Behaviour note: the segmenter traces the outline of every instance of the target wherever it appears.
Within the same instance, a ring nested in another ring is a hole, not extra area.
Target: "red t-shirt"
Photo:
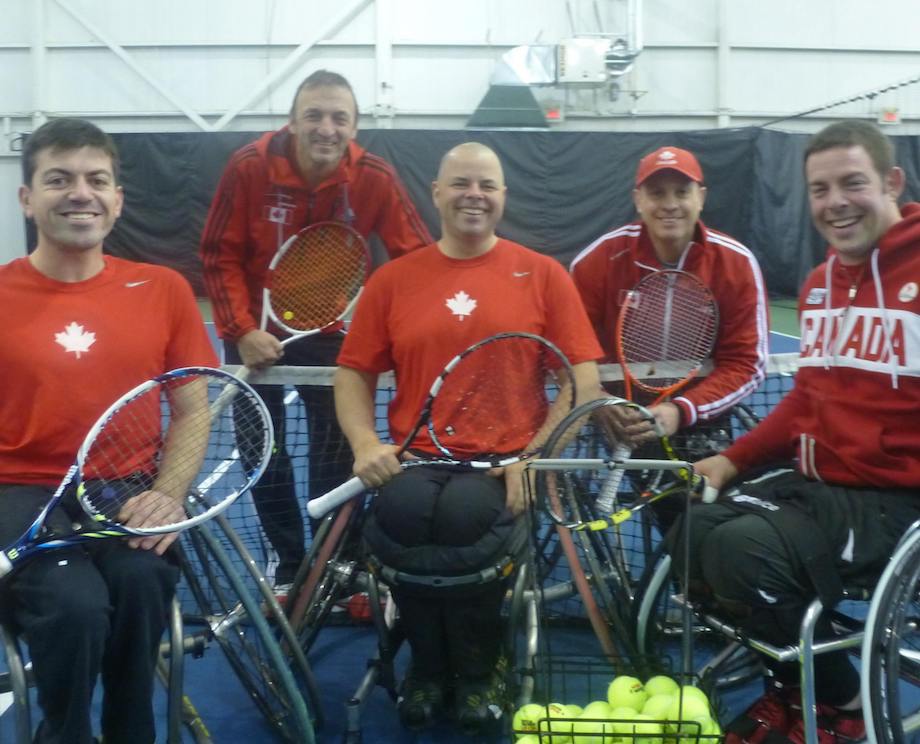
[[[361,297],[338,360],[339,365],[374,374],[394,369],[398,388],[389,410],[390,433],[393,440],[401,443],[412,429],[431,385],[452,357],[476,342],[497,333],[514,331],[538,334],[559,346],[572,364],[598,359],[602,353],[575,288],[564,268],[553,259],[501,238],[487,254],[471,259],[450,259],[433,244],[383,266],[372,276]],[[436,450],[424,432],[415,437],[410,448],[434,454]],[[465,451],[462,442],[453,445],[452,450]]]
[[[0,267],[0,304],[5,314],[0,339],[0,483],[57,485],[71,464],[90,426],[115,399],[141,382],[174,368],[185,366],[215,366],[218,362],[188,283],[174,270],[105,256],[105,269],[87,281],[72,283],[56,282],[37,271],[25,257]]]

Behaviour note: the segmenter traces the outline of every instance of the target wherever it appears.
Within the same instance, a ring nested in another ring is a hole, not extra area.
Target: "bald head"
[[[473,164],[492,167],[497,174],[500,185],[504,187],[504,179],[502,167],[497,155],[492,149],[482,143],[474,142],[467,142],[454,147],[443,156],[439,167],[437,180],[442,181],[446,171]]]
[[[495,241],[494,230],[503,213],[506,189],[501,164],[495,152],[481,143],[469,142],[454,147],[442,158],[437,179],[432,186],[433,199],[441,217],[442,237],[453,243],[474,246],[479,250]],[[445,243],[443,238],[441,244],[443,249]]]

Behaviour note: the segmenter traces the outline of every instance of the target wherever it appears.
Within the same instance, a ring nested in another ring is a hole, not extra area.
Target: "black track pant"
[[[727,490],[719,503],[692,508],[689,575],[692,587],[707,593],[753,636],[781,645],[797,642],[803,611],[817,594],[814,552],[821,539],[825,540],[831,569],[844,584],[870,584],[882,569],[905,529],[920,515],[920,496],[909,492],[837,487],[809,480],[790,470],[781,470]],[[833,706],[851,701],[859,691],[859,677],[844,651],[816,656],[816,699]],[[667,535],[677,571],[683,570],[682,521]],[[802,528],[783,529],[774,512],[784,509]],[[789,682],[799,679],[796,668],[776,668],[777,676]],[[833,635],[828,621],[822,620],[816,630],[817,639]]]
[[[284,399],[286,391],[281,385],[255,385],[255,389],[266,403],[273,421],[275,449],[264,475],[252,490],[253,500],[264,531],[280,560],[275,577],[277,583],[291,582],[305,554],[304,516],[295,491],[295,477],[286,439],[288,424]],[[350,478],[353,458],[346,440],[337,423],[335,414],[333,390],[331,386],[296,386],[306,412],[309,443],[308,487],[310,499],[319,496]],[[338,335],[327,337],[312,337],[288,346],[279,365],[333,366],[342,338]],[[225,356],[228,363],[237,364],[241,361],[234,343],[225,343]]]
[[[503,581],[458,588],[420,589],[401,584],[392,589],[412,652],[413,669],[420,677],[443,678],[456,675],[464,679],[483,679],[494,670],[501,648],[500,612],[504,591]],[[492,527],[504,510],[505,496],[504,480],[479,473],[459,473],[425,467],[406,470],[383,487],[373,502],[374,514],[381,530],[393,540],[408,548],[428,545],[458,547],[473,545]]]
[[[122,539],[113,538],[65,549],[48,551],[18,568],[0,590],[4,617],[11,617],[28,644],[38,691],[38,700],[44,716],[35,740],[41,744],[93,744],[89,707],[96,682],[101,673],[103,688],[102,729],[105,744],[154,744],[155,732],[152,699],[156,660],[179,570],[151,551],[129,548]],[[0,544],[17,538],[51,496],[50,489],[28,486],[0,486]],[[70,518],[59,510],[53,511],[55,531],[69,532]],[[82,513],[74,502],[70,511],[75,519]]]

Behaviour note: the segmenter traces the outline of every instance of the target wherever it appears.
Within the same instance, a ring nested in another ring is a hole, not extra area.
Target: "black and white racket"
[[[494,335],[475,343],[450,360],[432,385],[414,426],[396,454],[399,458],[410,449],[420,433],[427,431],[427,442],[440,453],[433,458],[411,459],[402,461],[403,468],[432,464],[474,469],[502,467],[536,456],[545,438],[574,405],[575,385],[573,368],[565,356],[554,344],[535,334],[510,332]],[[307,503],[310,517],[318,518],[345,501],[363,492],[366,486],[355,476],[342,485]]]
[[[318,333],[344,319],[353,308],[370,271],[370,254],[365,240],[358,232],[344,223],[325,221],[308,226],[291,237],[280,247],[269,265],[263,284],[261,330],[267,330],[270,321],[291,335],[282,341],[282,346]],[[247,367],[237,374],[244,380],[252,373]]]
[[[100,538],[155,535],[185,530],[223,511],[258,480],[266,466],[273,447],[273,431],[266,405],[248,384],[219,369],[192,367],[173,370],[136,386],[113,403],[90,428],[72,464],[54,494],[24,533],[0,552],[0,578],[30,557],[44,551]],[[87,526],[70,534],[52,534],[46,526],[48,515],[65,499],[73,495],[88,517]],[[203,509],[192,517],[179,507],[192,494]]]

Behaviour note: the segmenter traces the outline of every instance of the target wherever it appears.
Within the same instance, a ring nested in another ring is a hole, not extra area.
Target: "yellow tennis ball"
[[[615,678],[608,687],[608,701],[612,708],[625,707],[631,708],[636,712],[640,711],[649,696],[642,683],[637,677],[622,675]]]
[[[687,734],[700,734],[710,725],[711,719],[708,701],[701,700],[695,696],[685,696],[681,699],[675,698],[667,714],[667,719],[671,722],[670,726],[671,730]]]
[[[525,734],[516,738],[516,744],[541,744],[539,736],[536,734]]]
[[[566,744],[571,740],[572,727],[572,723],[569,719],[568,713],[566,708],[563,704],[555,703],[548,703],[545,709],[548,714],[544,716],[543,722],[538,724],[538,732],[544,734],[542,740],[551,744]],[[545,736],[546,733],[552,734],[552,736]]]
[[[572,728],[572,740],[573,744],[598,744],[598,742],[608,742],[613,740],[614,728],[614,724],[609,721],[584,719],[584,718],[573,723]]]
[[[662,694],[666,694],[676,696],[680,689],[679,684],[673,679],[664,675],[657,675],[650,678],[646,681],[644,686],[650,697]]]
[[[641,713],[645,714],[656,720],[667,720],[667,714],[673,702],[674,696],[667,694],[656,694],[648,698],[643,707]]]
[[[515,713],[512,720],[512,727],[514,732],[519,733],[528,733],[537,732],[539,720],[547,717],[545,706],[534,703],[522,705]]]
[[[576,704],[565,704],[564,707],[566,711],[566,718],[577,718],[581,716],[584,710],[582,707]]]
[[[608,702],[604,700],[597,700],[591,702],[585,707],[580,715],[581,718],[590,719],[610,719],[611,708]]]
[[[285,320],[289,320],[293,319],[294,315],[293,311],[288,310],[283,313],[283,317]]]
[[[659,723],[652,721],[650,716],[640,713],[636,717],[633,723],[632,732],[627,733],[634,733],[634,741],[638,744],[662,744],[663,726]]]

